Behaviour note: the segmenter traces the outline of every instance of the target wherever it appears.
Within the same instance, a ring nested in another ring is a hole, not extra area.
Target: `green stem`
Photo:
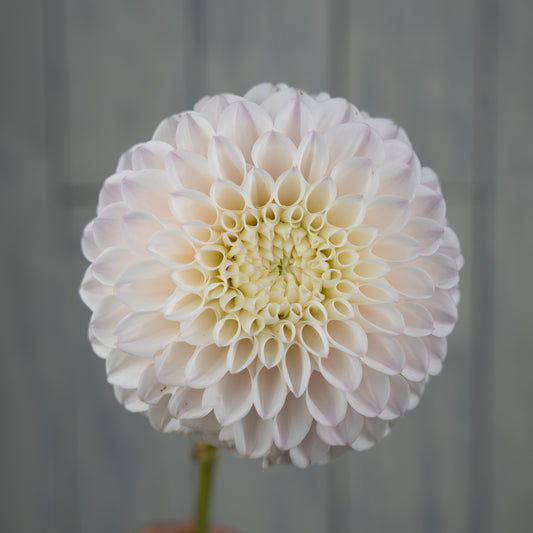
[[[210,492],[213,468],[216,455],[216,448],[200,441],[193,444],[193,455],[198,463],[198,480],[196,496],[195,527],[195,533],[207,533],[209,525],[209,508]]]

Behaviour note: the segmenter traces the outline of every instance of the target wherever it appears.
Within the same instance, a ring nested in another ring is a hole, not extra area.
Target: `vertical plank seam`
[[[469,386],[470,394],[470,429],[468,454],[469,462],[469,500],[468,525],[470,533],[490,532],[492,527],[490,514],[493,482],[492,461],[493,448],[491,443],[493,405],[492,401],[494,350],[494,302],[492,289],[495,277],[495,248],[494,244],[495,224],[494,218],[497,152],[497,119],[496,114],[498,71],[498,35],[499,25],[498,0],[477,0],[475,7],[474,52],[473,158],[472,201],[472,226],[475,248],[472,252],[472,303]]]

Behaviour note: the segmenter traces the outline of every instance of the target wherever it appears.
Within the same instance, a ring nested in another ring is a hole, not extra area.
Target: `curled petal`
[[[371,331],[375,330],[394,335],[399,335],[405,331],[405,325],[402,314],[396,308],[393,304],[376,304],[366,305],[358,305],[358,312],[361,320],[367,330]]]
[[[230,373],[234,374],[240,372],[251,365],[258,352],[258,340],[247,337],[243,337],[229,346],[227,357],[227,367]]]
[[[307,182],[312,183],[324,177],[328,168],[329,158],[327,143],[322,135],[315,131],[311,131],[304,137],[298,147],[297,162],[298,167],[302,173]]]
[[[329,344],[326,334],[321,326],[312,321],[307,322],[301,322],[298,327],[297,332],[297,337],[302,346],[310,353],[319,357],[327,355]]]
[[[337,199],[330,205],[326,211],[326,218],[329,223],[337,227],[348,229],[359,225],[363,220],[365,213],[365,203],[363,199],[360,195],[344,195]]]
[[[178,267],[181,265],[189,265],[194,261],[196,252],[194,247],[183,232],[171,230],[163,230],[152,236],[148,242],[147,249],[152,255],[165,264],[171,267]]]
[[[206,307],[186,322],[182,324],[182,328],[181,335],[183,339],[192,344],[203,345],[213,342],[213,331],[218,321],[218,317],[216,312],[213,308]]]
[[[303,177],[297,168],[292,168],[283,173],[279,178],[275,184],[274,197],[275,200],[280,206],[285,207],[292,206],[300,202],[304,196],[306,187]]]
[[[331,178],[327,177],[315,182],[312,187],[310,187],[306,195],[304,206],[307,212],[312,213],[317,213],[325,211],[331,203],[335,200],[336,192],[336,187],[334,182]]]
[[[213,185],[210,192],[213,202],[220,210],[235,211],[240,211],[245,208],[246,202],[241,189],[232,182],[221,180],[217,180]]]
[[[367,352],[368,346],[367,337],[365,332],[361,326],[354,321],[350,320],[345,321],[339,320],[332,320],[327,323],[326,328],[328,339],[331,345],[342,351],[355,356],[362,356]]]
[[[292,141],[286,136],[276,131],[270,131],[265,133],[256,140],[252,152],[252,160],[255,166],[263,169],[271,175],[275,179],[288,169],[292,167],[296,164],[297,150]]]
[[[296,398],[300,397],[305,391],[307,387],[311,373],[311,363],[309,354],[301,344],[296,343],[289,346],[282,361],[282,373],[289,388]]]
[[[170,176],[173,176],[179,188],[184,188],[190,190],[196,190],[206,194],[209,192],[211,186],[217,178],[206,158],[194,152],[182,149],[177,149],[168,154],[166,159],[167,169]]]
[[[194,221],[201,221],[209,225],[214,224],[217,219],[217,212],[215,207],[209,197],[201,192],[190,190],[182,190],[171,194],[168,200],[170,209],[177,220],[181,222]]]
[[[260,208],[268,204],[272,198],[274,193],[275,187],[274,181],[270,175],[266,171],[253,167],[247,175],[243,184],[243,188],[247,203],[251,207]]]
[[[240,150],[236,144],[229,139],[221,136],[216,136],[211,139],[209,146],[208,158],[211,165],[219,178],[233,182],[239,185],[241,184],[246,174],[246,162]]]
[[[287,102],[276,115],[274,123],[274,129],[283,133],[297,146],[299,145],[301,140],[307,133],[315,128],[315,124],[310,109],[300,100],[294,99]]]
[[[194,388],[206,388],[218,382],[227,372],[226,363],[227,349],[212,344],[197,348],[185,367],[185,381],[188,386]]]

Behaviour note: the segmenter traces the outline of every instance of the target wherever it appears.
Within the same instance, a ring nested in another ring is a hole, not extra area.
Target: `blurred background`
[[[441,375],[431,380],[420,406],[400,421],[390,436],[369,452],[349,453],[329,465],[302,471],[284,466],[263,471],[258,461],[236,459],[226,451],[221,454],[215,490],[214,520],[244,533],[303,532],[489,533],[530,531],[533,520],[532,416],[531,412],[533,264],[531,97],[533,93],[533,3],[525,0],[288,0],[1,0],[0,5],[1,204],[0,363],[0,530],[14,532],[133,533],[147,523],[189,517],[194,479],[187,437],[157,434],[143,417],[127,413],[116,401],[105,379],[105,363],[93,354],[85,337],[89,313],[76,294],[86,264],[78,247],[82,228],[94,215],[99,185],[114,169],[119,154],[135,142],[147,140],[162,117],[190,108],[202,95],[230,91],[241,93],[260,81],[285,82],[313,92],[328,90],[377,116],[391,117],[406,129],[423,164],[432,166],[441,178],[451,223],[460,237],[465,255],[459,323],[449,342],[449,355]]]

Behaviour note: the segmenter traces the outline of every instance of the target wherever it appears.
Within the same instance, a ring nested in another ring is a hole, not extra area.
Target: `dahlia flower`
[[[458,272],[463,262],[457,237],[445,219],[445,205],[436,173],[421,165],[404,131],[389,120],[369,117],[347,101],[324,93],[314,96],[284,85],[260,84],[241,97],[228,93],[200,100],[192,110],[163,119],[149,141],[135,145],[121,156],[116,172],[106,179],[100,192],[96,217],[85,228],[82,241],[83,254],[90,262],[80,288],[81,297],[93,312],[88,335],[95,353],[106,359],[107,378],[119,402],[130,411],[145,413],[156,430],[197,434],[213,445],[231,448],[239,455],[263,459],[265,464],[292,463],[299,467],[323,463],[347,449],[366,450],[388,434],[392,423],[417,404],[430,376],[439,373],[446,351],[446,339],[457,321]]]

